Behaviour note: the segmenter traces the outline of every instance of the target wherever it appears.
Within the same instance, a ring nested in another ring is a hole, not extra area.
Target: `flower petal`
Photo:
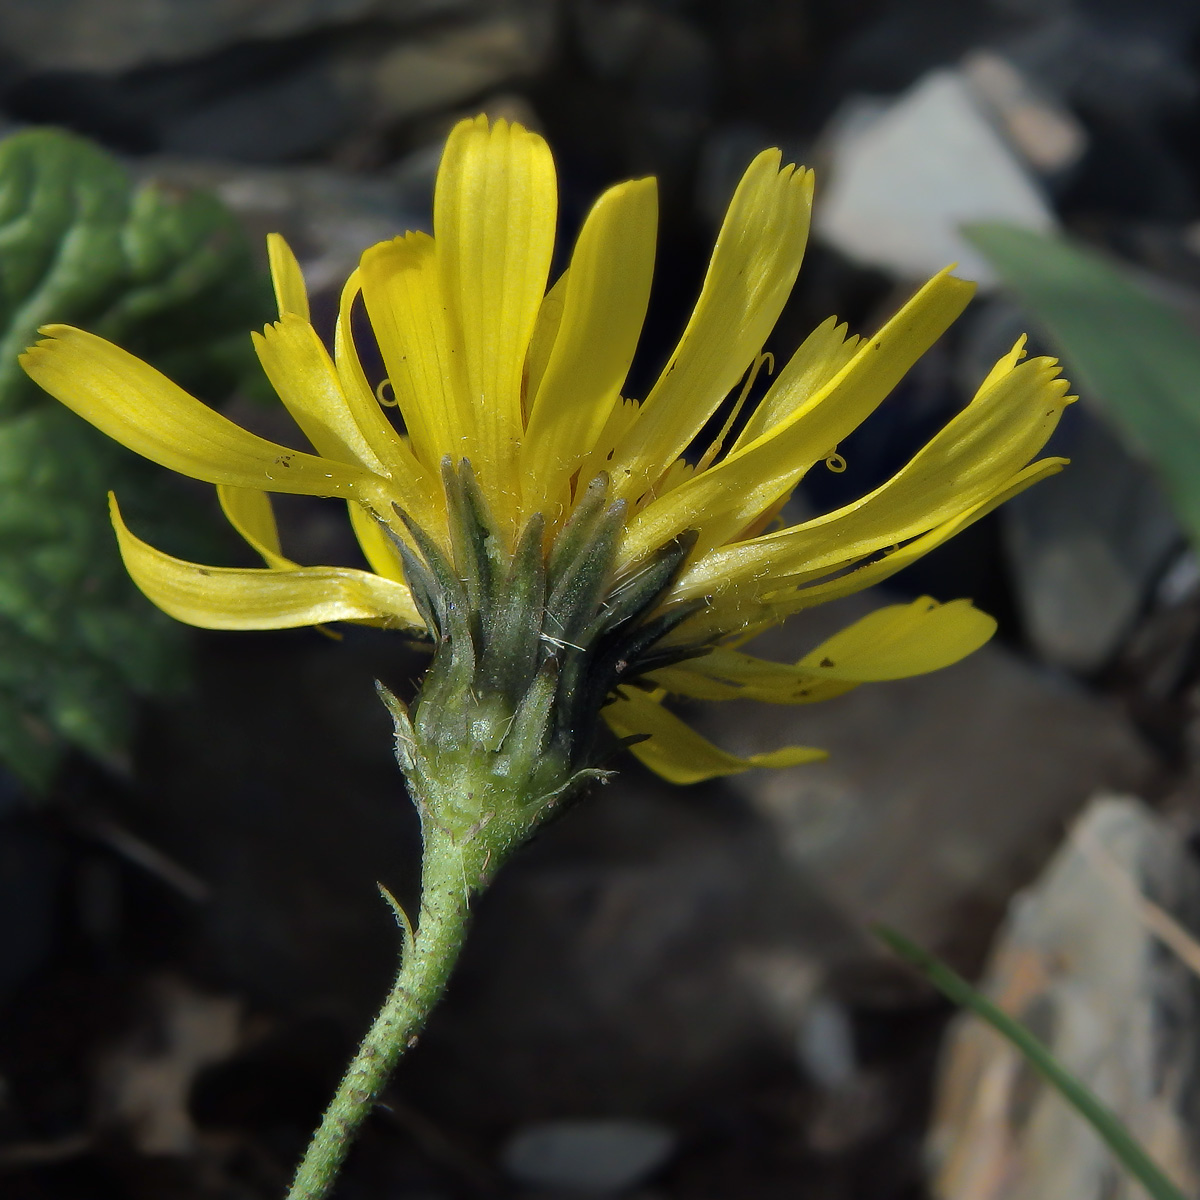
[[[796,663],[797,670],[819,678],[859,682],[896,680],[940,670],[962,660],[990,640],[996,629],[996,620],[964,599],[940,603],[925,595],[909,603],[887,606],[868,614],[825,641]]]
[[[307,438],[321,456],[349,463],[358,463],[379,474],[386,469],[366,441],[350,413],[336,373],[324,347],[309,322],[292,314],[286,314],[279,322],[267,325],[262,333],[251,333],[253,344],[267,378]]]
[[[607,474],[612,450],[636,422],[640,406],[635,400],[622,399],[613,406],[608,419],[593,448],[580,467],[577,494],[602,472]]]
[[[611,469],[618,493],[632,500],[641,495],[684,450],[754,360],[780,315],[798,273],[807,238],[812,198],[812,172],[790,166],[780,169],[781,152],[768,149],[754,160],[739,183],[721,228],[697,305],[669,362],[643,404],[637,423],[616,448]]]
[[[342,289],[334,335],[334,361],[343,392],[348,397],[354,397],[353,404],[363,407],[378,401],[367,379],[355,344],[352,319],[354,304],[362,292],[361,270],[357,267],[350,275]]]
[[[260,490],[218,484],[217,492],[220,505],[228,520],[248,544],[262,557],[269,567],[277,569],[293,569],[297,564],[282,555],[279,535],[269,494]]]
[[[490,127],[484,116],[458,123],[448,138],[437,179],[434,202],[435,250],[453,347],[461,351],[471,420],[464,430],[464,450],[498,518],[516,522],[512,475],[522,431],[521,386],[526,354],[546,285],[553,250],[558,193],[552,156],[542,137],[500,118]]]
[[[445,454],[457,459],[466,451],[466,432],[469,416],[461,350],[451,339],[439,278],[433,240],[425,233],[411,233],[365,250],[358,272],[366,308],[414,453],[428,471],[436,475]]]
[[[885,399],[902,377],[963,310],[974,292],[974,285],[942,272],[929,281],[873,338],[863,341],[850,359],[814,394],[804,394],[818,368],[794,370],[790,362],[768,394],[770,410],[791,406],[790,414],[747,443],[744,438],[728,457],[669,494],[647,505],[629,524],[621,561],[635,561],[689,527],[699,529],[698,556],[734,537],[791,488],[814,463],[824,458]]]
[[[956,415],[902,470],[868,495],[840,509],[791,528],[715,550],[698,560],[675,586],[680,599],[709,594],[718,586],[761,577],[765,569],[778,579],[802,572],[807,576],[830,571],[921,534],[986,499],[1034,457],[1047,441],[1070,398],[1054,359],[1039,358],[1011,369]],[[682,493],[700,480],[678,488]],[[641,543],[631,537],[634,549]]]
[[[853,357],[863,338],[849,334],[847,325],[830,316],[816,328],[796,351],[747,419],[732,448],[734,452],[750,444],[787,418],[838,374]]]
[[[360,465],[389,479],[395,500],[418,520],[427,519],[430,493],[437,493],[426,473],[400,435],[392,427],[373,396],[363,397],[355,385],[347,392],[343,390],[340,377],[325,348],[309,322],[289,314],[251,337],[266,375],[295,420],[323,458]]]
[[[766,574],[757,584],[720,586],[714,591],[706,608],[683,623],[664,638],[664,644],[699,645],[735,631],[749,637],[793,614],[860,591],[885,581],[1034,483],[1059,472],[1069,461],[1061,458],[1048,458],[1034,462],[1001,484],[992,495],[909,542],[832,579],[807,586],[789,586],[789,580]]]
[[[154,604],[180,621],[204,628],[230,630],[254,630],[288,628],[337,621],[370,620],[397,626],[420,627],[422,623],[406,586],[367,572],[341,568],[243,569],[200,566],[162,553],[134,536],[123,523],[115,498],[110,496],[110,510],[123,560],[133,580]]]
[[[277,233],[270,233],[267,237],[268,258],[275,296],[281,318],[288,314],[294,314],[306,322],[310,319],[309,303],[303,275],[296,257],[283,237]]]
[[[174,471],[209,482],[280,492],[323,496],[361,494],[366,498],[378,495],[380,479],[364,469],[292,450],[249,433],[183,391],[156,370],[102,338],[68,326],[50,325],[39,330],[46,337],[21,355],[22,366],[45,390],[124,446]]]
[[[797,588],[793,598],[776,602],[780,615],[773,619],[851,594],[884,581],[983,517],[1005,502],[1034,484],[1059,472],[1069,463],[1068,459],[1055,457],[1035,461],[998,486],[992,494],[966,511],[956,515],[919,537],[886,553],[883,557],[856,568],[832,580]]]
[[[591,209],[579,236],[566,278],[562,311],[556,337],[533,399],[522,449],[522,478],[532,487],[524,502],[527,512],[546,511],[600,435],[619,396],[636,349],[649,300],[654,263],[657,222],[657,190],[653,178],[624,183],[608,190]]]
[[[717,777],[740,773],[755,767],[787,767],[824,759],[828,753],[819,749],[794,746],[767,753],[741,757],[722,750],[693,730],[677,717],[662,707],[660,692],[653,696],[633,688],[626,688],[624,693],[601,711],[604,719],[618,737],[649,735],[648,739],[632,745],[629,749],[644,765],[672,783],[689,784]]]
[[[526,411],[524,415],[528,417],[528,407],[538,390],[561,326],[569,274],[569,267],[559,277],[543,298],[539,308],[526,358],[524,388]]]
[[[645,677],[647,681],[662,687],[667,693],[699,700],[714,701],[745,699],[782,704],[800,704],[827,700],[853,690],[858,684],[839,680],[818,679],[797,673],[795,666],[756,659],[733,650],[717,649],[704,659],[718,655],[709,672],[702,671],[699,661],[652,672]]]
[[[995,632],[996,621],[963,599],[941,604],[926,596],[905,604],[897,604],[876,610],[834,635],[793,665],[767,661],[732,649],[718,648],[709,654],[653,674],[652,679],[668,691],[700,698],[731,698],[735,696],[783,704],[809,703],[846,692],[860,683],[900,679],[935,671],[956,663],[985,644]]]
[[[347,504],[352,527],[360,547],[371,568],[376,574],[404,584],[404,574],[400,557],[387,533],[373,514],[361,505],[352,501]]]

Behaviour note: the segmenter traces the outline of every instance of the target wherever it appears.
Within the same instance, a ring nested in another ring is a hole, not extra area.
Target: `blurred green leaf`
[[[121,165],[89,141],[54,130],[34,129],[0,141],[0,402],[0,415],[9,415],[39,401],[41,394],[16,363],[16,355],[35,340],[38,325],[53,322],[76,324],[113,340],[162,369],[183,386],[208,398],[223,397],[256,366],[247,331],[272,317],[270,289],[235,218],[212,196],[146,184],[135,190]]]
[[[987,257],[1005,283],[1013,290],[1061,353],[1069,379],[1101,404],[1130,447],[1153,466],[1195,544],[1200,545],[1200,339],[1172,306],[1148,293],[1123,267],[1099,253],[1059,238],[1001,225],[973,225],[964,232]]]
[[[1167,1177],[1120,1121],[1090,1090],[1056,1060],[1048,1048],[1023,1025],[999,1008],[940,960],[888,927],[876,926],[874,932],[899,956],[919,971],[953,1003],[967,1009],[986,1022],[1011,1043],[1028,1061],[1094,1129],[1133,1178],[1140,1182],[1152,1200],[1185,1200],[1184,1195]]]
[[[20,370],[15,356],[36,338],[39,324],[63,322],[80,325],[122,344],[207,400],[222,399],[255,364],[247,331],[271,318],[271,290],[235,220],[214,197],[132,184],[118,162],[84,139],[39,128],[0,141],[0,760],[34,789],[47,786],[66,746],[73,745],[107,760],[119,760],[129,742],[135,695],[160,693],[177,685],[182,675],[182,632],[136,591],[119,560],[104,495],[114,489],[142,534],[182,552],[203,541],[195,508],[167,475],[125,451],[44,394]]]

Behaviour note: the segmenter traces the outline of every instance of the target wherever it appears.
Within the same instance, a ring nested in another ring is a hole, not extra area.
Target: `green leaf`
[[[121,165],[90,142],[55,130],[28,130],[0,142],[0,760],[34,789],[46,788],[66,747],[75,746],[104,759],[120,760],[132,730],[135,698],[175,690],[183,679],[183,632],[138,593],[122,566],[107,515],[106,492],[115,489],[140,532],[174,553],[205,558],[212,543],[198,508],[168,474],[135,457],[40,392],[19,368],[15,355],[36,339],[37,326],[55,321],[80,325],[118,342],[207,400],[222,399],[256,365],[247,331],[272,317],[271,290],[234,218],[213,196],[132,185]]]
[[[1133,1178],[1143,1185],[1152,1200],[1185,1200],[1183,1194],[1167,1177],[1120,1121],[1093,1093],[1058,1062],[1047,1047],[1025,1027],[976,990],[948,966],[892,929],[877,925],[873,932],[899,956],[919,971],[952,1002],[967,1009],[988,1023],[1019,1050],[1031,1064],[1094,1129]]]
[[[138,459],[59,406],[46,403],[0,425],[0,758],[34,788],[46,787],[64,747],[71,744],[102,758],[118,757],[129,741],[135,696],[175,691],[183,680],[183,630],[147,602],[132,585],[117,554],[105,504],[105,491],[115,488],[140,525],[163,543],[204,555],[199,521],[189,496],[175,493],[171,477]]]
[[[76,324],[106,337],[153,363],[186,388],[209,398],[221,398],[256,367],[247,331],[272,317],[270,289],[235,218],[213,196],[146,184],[135,190],[122,166],[87,140],[53,130],[35,128],[0,141],[0,417],[40,402],[40,393],[16,364],[16,355],[35,340],[38,325],[53,322]]]
[[[1169,304],[1151,295],[1120,265],[1097,252],[1059,238],[1001,225],[974,225],[964,230],[969,239],[985,254],[1005,284],[1013,290],[1061,353],[1070,379],[1099,402],[1134,451],[1148,461],[1158,474],[1182,523],[1200,546],[1200,338]]]

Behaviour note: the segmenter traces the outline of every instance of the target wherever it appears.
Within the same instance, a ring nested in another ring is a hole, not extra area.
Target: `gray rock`
[[[413,814],[391,752],[388,721],[374,693],[373,679],[384,678],[400,690],[423,666],[403,640],[353,633],[337,645],[315,634],[291,641],[210,639],[198,650],[195,690],[176,705],[154,712],[137,769],[146,791],[124,796],[115,817],[130,831],[211,885],[208,901],[195,910],[202,958],[237,991],[267,1005],[345,1018],[347,1045],[360,1036],[394,972],[398,932],[374,885],[379,879],[407,904],[419,862]],[[325,756],[335,750],[341,765],[334,767]]]
[[[1200,1143],[1194,1118],[1200,1098],[1200,1018],[1199,947],[1193,939],[1200,926],[1200,872],[1182,839],[1138,801],[1104,795],[1092,801],[1036,884],[1014,901],[983,986],[1000,1006],[1021,1019],[1048,1044],[1057,1059],[1106,1103],[1175,1180],[1183,1195],[1194,1195],[1200,1185]],[[1076,1200],[1130,1200],[1143,1194],[1090,1129],[1010,1047],[975,1020],[959,1020],[949,1043],[930,1142],[935,1194],[948,1200],[1033,1200],[1062,1196]]]
[[[957,261],[962,276],[993,285],[996,277],[981,255],[960,236],[959,227],[967,222],[1005,221],[1042,232],[1053,228],[1056,222],[1036,183],[985,115],[976,94],[961,72],[943,69],[931,72],[872,120],[865,120],[858,102],[835,119],[823,138],[830,158],[830,176],[819,194],[813,225],[818,235],[855,261],[884,268],[904,278],[923,278]]]
[[[0,7],[0,42],[9,54],[31,69],[121,72],[134,67],[197,58],[238,42],[285,37],[374,17],[406,23],[437,15],[470,12],[485,6],[476,0],[270,0],[119,0],[10,0]]]
[[[714,50],[698,26],[677,14],[659,12],[649,27],[643,51],[632,70],[628,83],[632,108],[630,136],[633,167],[663,176],[663,187],[669,190],[677,177],[689,168],[693,152],[708,124],[717,84],[717,60]]]
[[[413,153],[394,168],[391,177],[370,177],[325,167],[293,166],[258,167],[168,159],[141,160],[135,164],[140,176],[166,184],[214,191],[243,221],[254,240],[262,242],[268,232],[280,232],[289,240],[303,267],[310,294],[339,290],[366,247],[408,230],[430,227],[433,181],[441,150],[440,143]]]
[[[668,206],[693,168],[695,151],[711,120],[718,79],[718,57],[702,25],[681,7],[628,0],[578,0],[571,8],[575,43],[579,53],[597,77],[620,87],[619,107],[614,108],[610,118],[622,135],[611,143],[624,160],[624,169],[632,174],[655,173]]]
[[[855,1079],[857,1068],[857,1056],[853,1029],[849,1013],[845,1006],[829,995],[820,995],[806,1007],[797,1038],[797,1057],[807,1076],[824,1088],[831,1091],[844,1088]]]
[[[22,103],[43,118],[62,119],[128,147],[208,160],[283,163],[324,156],[340,163],[375,166],[392,158],[398,126],[476,103],[496,89],[531,78],[544,68],[555,43],[557,0],[524,0],[521,4],[488,3],[474,19],[407,30],[378,27],[331,31],[321,46],[289,51],[267,42],[241,42],[220,56],[145,69],[126,75],[52,73],[27,77],[22,86]],[[430,122],[427,134],[444,132],[452,117]],[[405,128],[405,144],[420,139],[421,131]]]
[[[20,812],[25,805],[14,785],[6,779],[0,785],[0,999],[5,999],[41,966],[52,949],[55,932],[55,916],[63,904],[59,892],[63,878],[63,854],[61,845],[25,813]]]
[[[144,985],[142,1025],[102,1050],[94,1066],[92,1118],[100,1128],[117,1129],[140,1153],[152,1156],[183,1156],[195,1151],[200,1134],[189,1110],[189,1098],[197,1076],[206,1068],[229,1058],[241,1045],[242,1004],[236,997],[204,993],[172,975],[147,978]]]
[[[1100,786],[1134,787],[1148,780],[1153,764],[1130,727],[1116,712],[1061,680],[1037,671],[999,646],[988,646],[957,665],[933,674],[891,683],[866,685],[836,700],[799,709],[741,702],[696,709],[695,722],[713,741],[742,755],[796,742],[829,749],[829,761],[786,770],[752,772],[733,778],[734,785],[776,831],[781,849],[851,924],[886,921],[933,948],[971,962],[987,923],[1052,848],[1062,823]],[[820,607],[750,644],[750,651],[783,661],[794,661],[831,633],[887,600],[874,595]]]
[[[1171,556],[1185,540],[1170,506],[1148,468],[1132,459],[1114,435],[1088,412],[1077,407],[1067,413],[1056,446],[1072,462],[1069,469],[1015,498],[1002,512],[1003,529],[1016,590],[1028,636],[1043,660],[1073,671],[1091,672],[1107,664],[1127,636]]]
[[[555,25],[554,0],[527,3],[506,15],[399,41],[369,65],[370,120],[386,122],[401,121],[444,109],[450,109],[503,84],[533,75],[545,65],[553,45]]]
[[[589,67],[601,78],[619,78],[631,70],[642,51],[655,19],[654,7],[634,0],[577,0],[571,9],[574,20],[578,45]]]
[[[621,1194],[640,1184],[665,1164],[674,1151],[676,1139],[672,1131],[653,1122],[625,1119],[601,1118],[547,1121],[521,1128],[509,1139],[502,1152],[503,1167],[513,1180],[529,1186],[570,1191],[574,1193],[597,1196]]]
[[[1200,561],[1193,550],[1185,547],[1173,557],[1170,564],[1161,577],[1155,590],[1155,597],[1158,602],[1167,607],[1176,607],[1196,596],[1200,588]]]
[[[1200,16],[1194,6],[1167,1],[1157,4],[1122,5],[1083,3],[1062,4],[1057,13],[1035,0],[1037,18],[1023,32],[1003,40],[1003,52],[1021,71],[1060,98],[1087,111],[1140,125],[1166,112],[1194,104],[1199,80],[1186,51],[1196,33]]]
[[[1070,111],[1019,70],[1005,57],[985,50],[969,54],[962,64],[962,71],[977,97],[985,103],[994,121],[1000,126],[1008,141],[1034,170],[1044,175],[1055,175],[1066,171],[1080,159],[1086,149],[1088,137],[1084,126]]]
[[[160,148],[164,154],[198,158],[260,163],[288,162],[325,151],[354,128],[361,109],[351,89],[342,86],[330,63],[319,58],[299,68],[209,100],[163,122],[160,132]]]

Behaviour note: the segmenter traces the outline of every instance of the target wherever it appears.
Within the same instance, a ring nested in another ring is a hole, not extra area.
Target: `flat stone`
[[[972,87],[960,71],[941,69],[932,71],[871,120],[863,121],[861,104],[852,100],[857,120],[835,119],[825,138],[830,154],[830,175],[819,194],[813,223],[816,233],[854,261],[886,269],[903,278],[922,279],[955,262],[961,275],[987,285],[996,283],[992,268],[958,231],[963,224],[999,220],[1042,232],[1055,228],[1055,219],[1035,180],[988,119]]]
[[[868,961],[874,950],[867,935],[852,928],[780,852],[776,832],[719,788],[671,789],[624,760],[613,783],[588,795],[506,866],[479,905],[475,923],[450,990],[395,1085],[435,1119],[504,1128],[579,1111],[608,1116],[659,1116],[682,1120],[705,1097],[736,1089],[765,1062],[776,1072],[794,1070],[800,1022],[831,967]]]
[[[820,995],[807,1004],[796,1042],[797,1058],[807,1077],[826,1090],[834,1091],[846,1088],[855,1079],[858,1067],[854,1034],[850,1014],[846,1007],[829,995]]]
[[[159,147],[164,154],[196,159],[256,163],[287,162],[324,153],[351,134],[359,114],[353,89],[344,87],[329,62],[317,60],[285,73],[273,73],[264,79],[207,99],[204,103],[164,120],[159,128]]]
[[[199,1133],[189,1111],[189,1096],[198,1075],[206,1068],[227,1059],[241,1044],[242,1004],[236,997],[200,992],[184,981],[167,975],[149,978],[145,984],[143,1027],[104,1049],[95,1065],[93,1112],[100,1127],[120,1129],[129,1142],[142,1154],[181,1156],[195,1151]]]
[[[1170,1175],[1184,1195],[1195,1195],[1200,1184],[1200,1142],[1193,1119],[1200,1093],[1200,984],[1200,948],[1193,939],[1200,928],[1200,870],[1182,838],[1137,800],[1106,795],[1093,799],[1037,882],[1013,901],[982,987],[999,1005],[1034,1030],[1062,1065],[1098,1096]],[[950,1039],[930,1141],[935,1195],[946,1200],[1039,1200],[1051,1197],[1091,1200],[1132,1200],[1143,1195],[1099,1139],[1010,1046],[975,1019],[959,1019]]]
[[[1074,671],[1091,673],[1108,663],[1131,631],[1166,564],[1185,538],[1166,498],[1147,467],[1133,459],[1099,419],[1077,406],[1065,414],[1054,450],[1070,458],[1071,468],[1014,498],[1002,511],[1001,520],[1016,592],[1028,636],[1042,660]]]
[[[572,5],[571,12],[577,43],[589,67],[601,78],[619,78],[632,68],[643,51],[655,18],[654,8],[637,0],[578,0]]]
[[[1136,5],[1113,5],[1104,0],[1085,0],[1050,6],[1035,0],[1028,15],[1039,16],[1019,33],[1002,40],[1004,55],[1029,78],[1091,116],[1115,116],[1125,124],[1147,128],[1147,119],[1189,108],[1195,101],[1199,81],[1188,51],[1200,24],[1200,12],[1194,6],[1165,0]]]
[[[1098,787],[1137,787],[1151,777],[1153,761],[1120,714],[1059,677],[1037,670],[998,645],[990,645],[956,665],[933,674],[890,683],[868,684],[836,700],[810,706],[786,707],[744,702],[709,705],[687,714],[715,742],[741,755],[797,743],[829,749],[829,761],[783,770],[749,772],[730,781],[776,831],[781,849],[852,924],[885,921],[932,948],[973,958],[982,948],[977,940],[1017,886],[1028,880],[1055,843],[1061,826]],[[872,593],[812,610],[750,644],[752,653],[792,662],[828,635],[889,599]]]
[[[986,51],[978,51],[966,56],[961,69],[977,97],[985,103],[992,117],[1000,126],[1008,141],[1034,170],[1042,174],[1055,175],[1072,167],[1084,155],[1088,140],[1086,129],[1074,114],[1002,55]]]
[[[530,77],[543,68],[552,47],[555,22],[553,0],[527,4],[512,14],[399,41],[370,65],[370,116],[373,121],[399,121],[455,107],[510,81]]]

